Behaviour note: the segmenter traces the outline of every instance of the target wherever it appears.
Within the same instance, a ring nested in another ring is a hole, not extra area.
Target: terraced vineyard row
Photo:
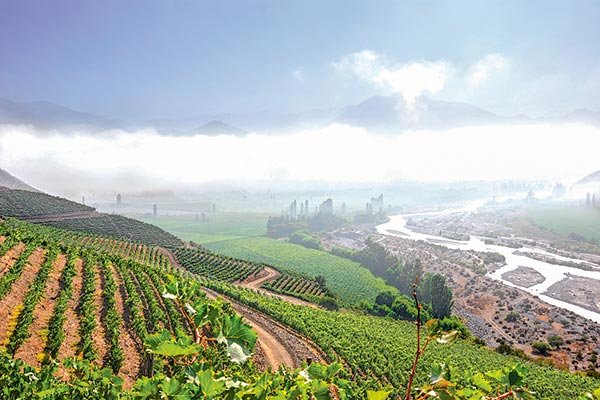
[[[173,332],[187,328],[182,315],[171,303],[165,303],[161,295],[162,288],[167,282],[166,272],[159,266],[155,267],[81,247],[65,246],[44,236],[36,236],[37,229],[22,223],[20,228],[3,223],[0,227],[0,234],[3,239],[0,252],[0,347],[10,355],[38,367],[50,360],[76,356],[111,369],[130,382],[140,374],[148,372],[153,367],[142,347],[147,335],[167,330]],[[98,242],[111,246],[113,242]]]
[[[67,219],[59,221],[43,222],[44,225],[67,230],[112,237],[118,239],[147,244],[155,246],[176,247],[183,245],[182,241],[173,235],[155,226],[148,224],[129,218],[118,215],[107,214],[90,218],[83,218]]]
[[[14,219],[9,219],[4,222],[6,230],[18,229],[22,230],[26,229],[29,234],[34,234],[41,238],[43,237],[50,241],[55,241],[65,246],[73,246],[91,250],[104,252],[120,256],[144,264],[167,269],[171,269],[171,263],[163,248],[156,246],[150,246],[140,243],[136,243],[132,242],[99,235],[81,233],[42,225],[35,225]]]
[[[334,312],[308,307],[299,306],[280,300],[261,295],[253,291],[229,284],[208,281],[204,283],[214,289],[251,306],[271,316],[312,339],[333,359],[341,357],[350,368],[356,379],[369,387],[390,384],[396,388],[405,387],[414,355],[416,344],[415,325],[409,322],[364,315],[353,312]],[[484,371],[507,367],[518,362],[517,358],[502,355],[481,347],[467,340],[460,340],[450,345],[439,345],[435,343],[427,350],[417,371],[417,384],[421,385],[427,381],[431,366],[442,363],[455,367],[457,371],[473,369]],[[537,393],[535,398],[561,400],[574,397],[588,388],[600,386],[600,380],[530,363],[525,363],[528,370],[525,385]]]
[[[0,191],[0,216],[7,217],[29,217],[45,215],[52,215],[68,213],[87,212],[94,211],[94,208],[58,197],[42,193],[23,190],[10,190],[3,187]]]
[[[300,276],[295,276],[283,274],[271,282],[265,282],[262,287],[278,293],[301,297],[320,297],[326,293],[317,282]]]
[[[229,282],[241,281],[252,275],[256,274],[263,269],[263,265],[228,257],[222,256],[200,248],[176,248],[174,252],[179,262],[193,273],[212,279]]]

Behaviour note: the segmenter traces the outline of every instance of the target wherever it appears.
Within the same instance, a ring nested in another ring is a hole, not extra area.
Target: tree
[[[423,269],[419,259],[413,260],[400,260],[387,271],[385,276],[386,280],[399,289],[400,292],[408,296],[411,294],[413,283],[420,279],[423,273]]]
[[[590,193],[587,193],[586,198],[586,207],[590,208],[591,206],[591,198]]]
[[[437,274],[431,274],[427,273],[424,277],[419,286],[420,297],[424,303],[428,303],[431,304],[431,312],[434,318],[442,319],[451,315],[452,305],[453,307],[452,290],[447,286],[446,279],[443,275]]]

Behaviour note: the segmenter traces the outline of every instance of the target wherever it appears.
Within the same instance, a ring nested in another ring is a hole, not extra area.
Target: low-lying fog
[[[442,131],[411,131],[393,136],[373,134],[361,128],[335,124],[325,128],[278,135],[249,134],[244,136],[162,136],[151,129],[135,132],[110,131],[75,135],[41,134],[29,127],[0,125],[0,159],[3,167],[34,186],[55,194],[73,194],[75,190],[82,192],[129,191],[163,188],[176,189],[209,183],[226,182],[242,185],[305,182],[341,184],[384,183],[400,179],[426,181],[456,181],[512,179],[559,179],[567,182],[598,169],[598,150],[600,146],[600,129],[582,125],[562,126],[538,125],[468,127]]]

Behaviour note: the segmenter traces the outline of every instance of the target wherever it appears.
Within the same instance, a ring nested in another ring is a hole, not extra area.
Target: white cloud
[[[405,101],[409,105],[414,105],[415,99],[425,93],[435,94],[443,89],[451,73],[451,67],[447,62],[414,62],[390,68],[383,68],[373,79],[374,82],[391,87],[394,92],[401,94]]]
[[[433,94],[441,91],[452,74],[453,67],[450,63],[443,61],[413,61],[406,63],[391,63],[387,57],[370,50],[352,53],[343,57],[337,62],[333,63],[334,69],[342,74],[355,76],[363,80],[401,95],[407,104],[412,106],[416,98],[425,93]]]
[[[364,50],[343,56],[340,60],[332,64],[335,70],[341,75],[354,77],[378,87],[388,93],[392,92],[400,95],[404,100],[406,104],[412,107],[418,97],[425,94],[454,93],[449,100],[463,99],[467,96],[473,96],[478,89],[495,82],[499,84],[504,81],[510,69],[510,61],[504,55],[497,53],[488,54],[470,66],[459,68],[451,62],[443,60],[413,60],[401,63],[392,61],[389,57],[371,50]]]
[[[188,188],[198,184],[214,182],[252,182],[284,180],[289,183],[300,182],[350,183],[387,182],[401,177],[425,181],[443,181],[519,179],[583,175],[598,169],[597,150],[600,146],[600,129],[582,126],[526,125],[458,128],[447,131],[414,131],[396,136],[384,136],[372,134],[360,128],[334,124],[325,128],[275,136],[252,134],[243,137],[229,136],[166,137],[151,131],[129,133],[116,131],[110,139],[101,134],[90,136],[40,136],[28,129],[12,126],[0,126],[0,161],[2,166],[40,189],[60,193],[79,191],[83,194],[96,191],[121,190],[126,191],[162,188]],[[342,146],[344,151],[331,151]]]
[[[502,55],[497,53],[493,53],[487,55],[480,60],[468,69],[466,77],[467,84],[473,87],[477,87],[487,82],[495,74],[508,70],[510,65],[508,59]]]

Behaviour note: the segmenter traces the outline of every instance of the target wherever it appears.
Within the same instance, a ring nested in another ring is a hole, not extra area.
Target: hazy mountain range
[[[0,187],[3,187],[11,189],[27,190],[28,191],[39,192],[39,190],[34,188],[21,180],[12,175],[6,170],[0,168]]]
[[[396,96],[373,96],[358,104],[339,109],[319,109],[287,114],[276,114],[265,112],[246,114],[201,114],[195,117],[179,119],[158,119],[147,121],[121,121],[84,112],[76,111],[63,106],[44,101],[28,102],[17,102],[0,98],[0,124],[32,125],[39,130],[58,130],[63,132],[86,131],[97,131],[107,129],[118,129],[133,130],[149,127],[153,127],[163,134],[176,135],[218,135],[222,134],[243,135],[250,131],[274,133],[296,129],[319,128],[332,123],[342,123],[365,128],[371,131],[382,133],[399,133],[407,129],[445,129],[473,125],[490,125],[524,123],[583,123],[600,127],[600,113],[587,109],[579,109],[564,115],[542,118],[533,118],[523,115],[507,117],[497,115],[474,105],[466,103],[434,100],[426,97],[418,98],[415,104],[409,106]]]

